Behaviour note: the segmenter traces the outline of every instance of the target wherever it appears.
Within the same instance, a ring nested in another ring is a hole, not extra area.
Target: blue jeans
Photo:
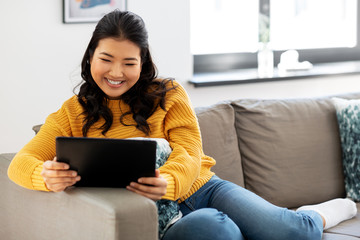
[[[323,224],[321,216],[317,213],[313,211],[301,211],[297,212],[276,206],[270,203],[253,193],[237,185],[214,176],[201,188],[186,200],[180,204],[180,209],[184,216],[168,229],[162,240],[172,240],[183,239],[190,240],[194,239],[199,240],[205,239],[218,240],[222,239],[227,240],[235,239],[240,240],[246,239],[251,240],[288,240],[293,239],[300,240],[304,239],[311,240],[322,240]]]

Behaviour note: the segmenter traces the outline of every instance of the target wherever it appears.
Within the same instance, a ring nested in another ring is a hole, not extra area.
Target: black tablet
[[[127,186],[132,181],[136,181],[141,177],[155,177],[156,151],[156,141],[144,139],[139,140],[129,139],[90,138],[72,137],[56,137],[56,151],[57,161],[68,163],[71,169],[77,171],[82,179],[74,185],[81,187],[107,187],[122,188]]]

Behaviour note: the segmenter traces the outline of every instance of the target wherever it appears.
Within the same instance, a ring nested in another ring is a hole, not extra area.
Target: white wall
[[[18,1],[0,1],[0,135],[0,153],[7,152],[16,152],[33,137],[32,126],[44,122],[47,115],[57,110],[65,100],[71,96],[73,87],[79,82],[79,64],[95,24],[62,24],[62,0],[42,0],[32,1],[20,0]],[[148,28],[153,55],[161,75],[174,77],[183,83],[193,101],[194,106],[213,104],[221,100],[235,98],[256,97],[267,98],[322,95],[352,91],[357,87],[359,91],[358,76],[325,79],[249,84],[218,87],[194,88],[185,82],[192,76],[192,58],[190,54],[189,5],[190,0],[128,0],[129,10],[134,11],[144,18]]]
[[[72,88],[77,82],[71,76],[78,68],[82,53],[86,47],[86,43],[91,35],[92,25],[62,25],[61,1],[50,1],[44,0],[30,1],[22,0],[20,1],[0,1],[0,26],[1,31],[0,44],[0,87],[0,109],[1,113],[0,136],[0,152],[13,152],[19,150],[33,135],[31,126],[43,122],[46,116],[61,106],[63,101],[72,95]]]

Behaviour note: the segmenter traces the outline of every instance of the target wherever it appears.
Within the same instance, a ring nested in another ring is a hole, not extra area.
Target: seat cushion
[[[207,107],[200,107],[195,109],[200,127],[204,152],[207,155],[215,158],[216,164],[212,169],[216,174],[223,179],[228,180],[244,187],[243,173],[240,154],[238,146],[238,140],[236,134],[234,123],[235,117],[233,107],[228,103],[220,103],[215,105]]]
[[[329,97],[321,99],[263,100],[240,100],[232,102],[236,116],[236,127],[243,166],[245,187],[273,203],[280,206],[291,208],[307,204],[313,204],[339,197],[345,197],[344,182],[344,177],[342,168],[340,140],[335,109]]]
[[[359,238],[346,235],[341,235],[329,233],[324,233],[322,239],[323,240],[359,240]]]

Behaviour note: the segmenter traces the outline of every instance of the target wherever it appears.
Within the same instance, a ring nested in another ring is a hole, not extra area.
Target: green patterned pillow
[[[342,150],[342,156],[345,178],[345,188],[347,193],[347,197],[351,198],[357,201],[360,201],[360,100],[348,100],[337,98],[333,98],[334,105],[335,105],[339,128],[341,140]]]
[[[159,239],[161,239],[165,233],[168,228],[182,217],[182,212],[181,214],[180,208],[177,202],[178,201],[174,201],[163,199],[156,201],[156,205],[158,209],[159,236]],[[157,142],[156,157],[156,167],[157,169],[164,165],[170,155],[172,150],[168,141],[164,139],[160,138],[149,138],[138,137],[134,138],[129,139],[142,140],[152,140]]]

